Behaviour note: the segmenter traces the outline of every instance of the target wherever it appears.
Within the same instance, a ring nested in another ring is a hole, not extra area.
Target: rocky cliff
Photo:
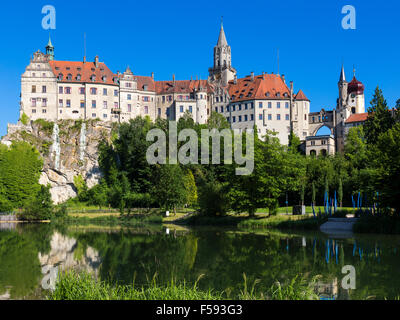
[[[43,120],[38,120],[25,125],[19,123],[15,125],[8,124],[8,134],[2,138],[1,142],[7,145],[11,145],[12,141],[25,141],[30,143],[38,149],[43,158],[44,164],[39,183],[46,185],[51,184],[51,192],[54,203],[61,203],[77,195],[76,189],[74,185],[74,177],[78,176],[82,176],[90,188],[97,184],[101,177],[98,160],[99,155],[98,148],[100,141],[109,141],[111,138],[112,127],[111,123],[107,123],[95,120],[83,121],[63,120],[55,122],[50,122]]]

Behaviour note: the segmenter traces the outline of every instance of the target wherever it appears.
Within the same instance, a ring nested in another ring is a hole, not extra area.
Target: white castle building
[[[128,66],[124,73],[114,73],[96,56],[93,62],[86,61],[86,57],[81,61],[61,61],[55,60],[54,48],[50,39],[45,54],[39,51],[35,52],[21,79],[20,116],[25,113],[31,120],[44,119],[51,121],[66,119],[98,119],[109,122],[126,122],[138,116],[149,116],[153,121],[158,117],[165,119],[177,120],[187,112],[191,113],[194,120],[201,124],[206,123],[212,111],[223,114],[234,129],[252,129],[256,127],[261,138],[269,131],[275,131],[282,144],[288,144],[288,139],[291,129],[306,145],[306,152],[310,154],[325,149],[329,155],[343,145],[345,121],[353,114],[365,112],[364,102],[363,85],[354,78],[351,83],[346,82],[343,68],[339,86],[339,98],[336,110],[310,114],[310,101],[301,89],[295,94],[292,81],[288,87],[284,75],[263,73],[259,75],[251,74],[238,80],[236,69],[232,67],[231,48],[228,44],[222,24],[220,34],[214,50],[214,63],[207,80],[194,79],[179,81],[173,76],[171,81],[155,81],[153,72],[150,77],[135,75]],[[308,140],[307,137],[314,136],[322,126],[328,126],[332,131],[334,145],[333,150],[323,147],[313,149],[318,139]]]

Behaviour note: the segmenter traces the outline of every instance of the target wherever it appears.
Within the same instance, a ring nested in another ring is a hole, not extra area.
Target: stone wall
[[[80,120],[75,121],[71,120],[62,120],[55,122],[39,121],[32,122],[27,126],[20,124],[8,126],[9,130],[7,135],[3,137],[1,143],[9,145],[14,141],[25,141],[30,143],[36,147],[42,155],[44,162],[42,173],[39,182],[44,185],[50,184],[52,197],[55,204],[61,203],[69,199],[77,196],[77,191],[74,185],[74,177],[81,175],[86,182],[89,188],[95,186],[99,181],[101,177],[98,161],[98,146],[101,141],[109,141],[111,137],[112,123],[93,120],[86,121]]]

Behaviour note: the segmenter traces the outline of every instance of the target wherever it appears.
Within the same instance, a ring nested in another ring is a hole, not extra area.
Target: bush
[[[12,203],[6,198],[2,195],[0,195],[0,212],[3,213],[10,212],[14,209]]]
[[[29,121],[29,117],[24,113],[23,113],[20,119],[20,120],[23,125],[27,125]]]
[[[50,185],[46,186],[41,186],[41,187],[37,195],[32,200],[28,202],[28,204],[24,206],[22,213],[18,214],[18,219],[22,220],[33,221],[47,220],[51,218],[53,211],[53,205],[50,192]]]

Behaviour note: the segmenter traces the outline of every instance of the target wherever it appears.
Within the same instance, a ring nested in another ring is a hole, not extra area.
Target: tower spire
[[[52,45],[50,33],[49,34],[49,38],[48,43],[46,47],[46,55],[48,56],[49,60],[54,60],[54,46]]]
[[[228,45],[225,34],[223,26],[223,17],[221,17],[221,26],[220,33],[217,45],[219,47],[228,46]]]
[[[342,63],[342,67],[340,77],[339,82],[346,82],[346,78],[344,69],[344,65]]]

